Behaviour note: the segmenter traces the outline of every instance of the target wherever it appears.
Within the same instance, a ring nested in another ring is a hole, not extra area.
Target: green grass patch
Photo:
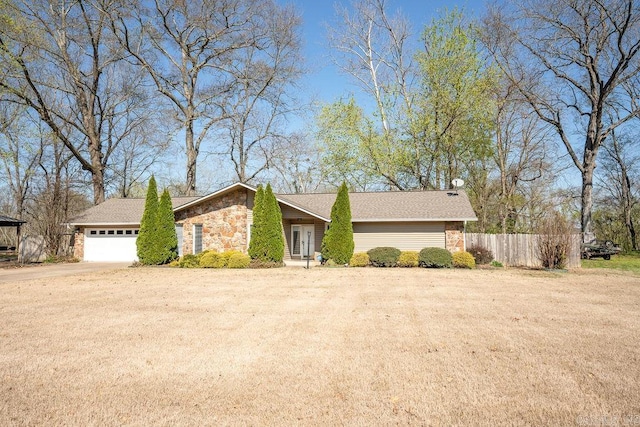
[[[605,260],[600,258],[587,260],[582,260],[582,268],[602,268],[615,269],[634,272],[635,273],[640,274],[640,253],[634,253],[632,254],[627,254],[613,255],[610,260]]]

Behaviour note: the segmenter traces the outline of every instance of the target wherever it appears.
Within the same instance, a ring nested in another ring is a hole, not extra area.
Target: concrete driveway
[[[0,269],[0,284],[26,280],[43,279],[54,277],[73,276],[86,273],[108,270],[119,269],[128,267],[132,263],[112,262],[82,262],[78,263],[46,264],[16,268],[4,269]]]

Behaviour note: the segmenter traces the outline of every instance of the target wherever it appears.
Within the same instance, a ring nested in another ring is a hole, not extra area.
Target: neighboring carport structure
[[[26,221],[9,217],[4,215],[0,215],[0,227],[16,227],[17,240],[16,253],[20,254],[20,237],[21,239],[20,233],[21,227]]]

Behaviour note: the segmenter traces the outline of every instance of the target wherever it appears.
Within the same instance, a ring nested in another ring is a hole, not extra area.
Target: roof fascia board
[[[86,228],[89,227],[104,227],[131,226],[139,226],[141,222],[123,222],[115,223],[117,222],[97,223],[93,223],[69,222],[68,225],[71,226],[81,226]]]
[[[303,208],[292,203],[288,201],[281,199],[277,196],[276,197],[277,201],[302,212],[312,216],[323,221],[327,222],[331,222],[331,220],[308,210],[308,209]]]
[[[476,221],[477,221],[477,218],[395,218],[391,219],[387,218],[380,219],[374,218],[369,219],[353,218],[351,222],[444,222],[442,221],[449,222]]]

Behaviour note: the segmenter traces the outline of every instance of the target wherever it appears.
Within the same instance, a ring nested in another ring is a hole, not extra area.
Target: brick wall
[[[216,198],[198,204],[175,213],[176,222],[183,225],[183,254],[193,254],[193,224],[202,224],[202,244],[203,250],[211,250],[220,251],[237,250],[247,253],[247,189],[240,189]]]

